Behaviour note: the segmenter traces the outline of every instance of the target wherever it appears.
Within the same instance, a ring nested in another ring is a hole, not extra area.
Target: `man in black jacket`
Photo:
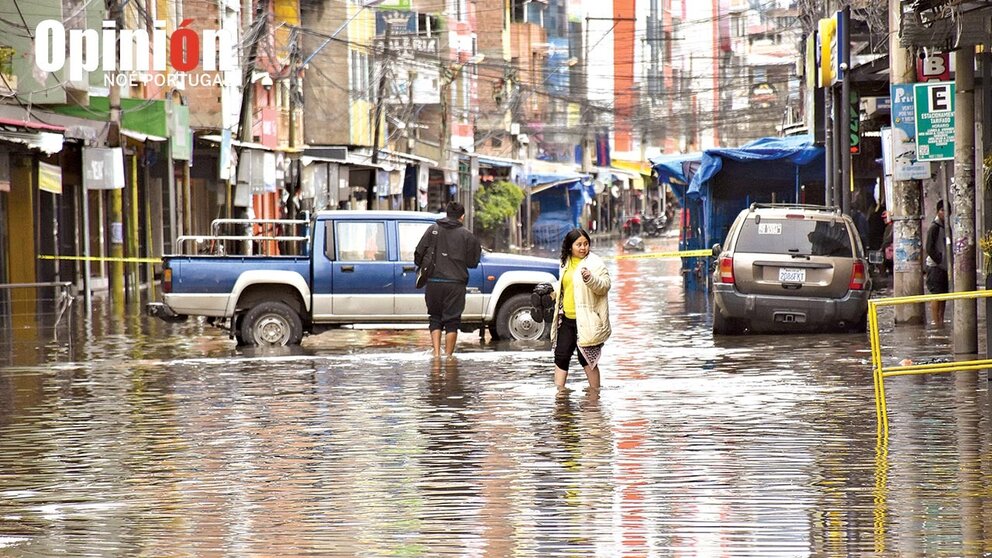
[[[438,220],[435,250],[435,268],[425,287],[425,298],[429,316],[429,327],[434,357],[441,355],[441,332],[445,332],[445,352],[449,357],[453,354],[465,304],[468,269],[477,267],[481,257],[481,245],[477,238],[463,226],[465,209],[462,204],[452,201],[446,206],[446,217]],[[429,247],[435,227],[431,227],[425,233],[415,250],[414,262],[419,267]]]

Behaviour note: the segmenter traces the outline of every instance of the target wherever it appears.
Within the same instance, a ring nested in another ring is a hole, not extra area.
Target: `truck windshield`
[[[847,227],[843,222],[805,219],[769,219],[765,218],[757,222],[750,218],[744,222],[735,248],[737,252],[776,254],[791,254],[834,257],[852,257],[853,249]]]

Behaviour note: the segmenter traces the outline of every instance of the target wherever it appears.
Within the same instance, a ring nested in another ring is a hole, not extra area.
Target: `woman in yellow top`
[[[562,243],[560,281],[554,285],[556,310],[551,333],[555,364],[555,384],[560,389],[564,388],[571,356],[578,348],[578,361],[585,371],[591,389],[600,389],[600,374],[598,363],[603,345],[611,334],[608,304],[608,292],[611,286],[611,279],[602,259],[590,252],[590,237],[586,231],[578,228],[568,232]]]

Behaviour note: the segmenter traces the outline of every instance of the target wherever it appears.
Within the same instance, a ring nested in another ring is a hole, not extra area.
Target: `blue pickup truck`
[[[216,325],[225,328],[242,345],[299,345],[304,335],[350,324],[377,324],[428,323],[423,291],[415,287],[414,250],[425,230],[443,215],[420,212],[394,211],[321,211],[308,223],[303,256],[177,255],[163,257],[162,301],[148,304],[147,314],[175,322],[190,316],[203,316]],[[530,294],[536,284],[557,280],[558,262],[551,259],[483,251],[480,266],[470,271],[462,329],[469,332],[485,327],[495,339],[528,340],[546,337],[549,329],[545,323],[532,320]]]

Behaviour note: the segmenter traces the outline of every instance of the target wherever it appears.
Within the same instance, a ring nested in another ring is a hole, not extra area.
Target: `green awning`
[[[121,124],[122,128],[156,136],[170,137],[165,100],[129,99],[121,99],[122,120]],[[109,101],[108,97],[89,96],[90,103],[88,107],[84,107],[76,105],[56,105],[53,110],[58,113],[76,117],[106,122],[110,119]]]

